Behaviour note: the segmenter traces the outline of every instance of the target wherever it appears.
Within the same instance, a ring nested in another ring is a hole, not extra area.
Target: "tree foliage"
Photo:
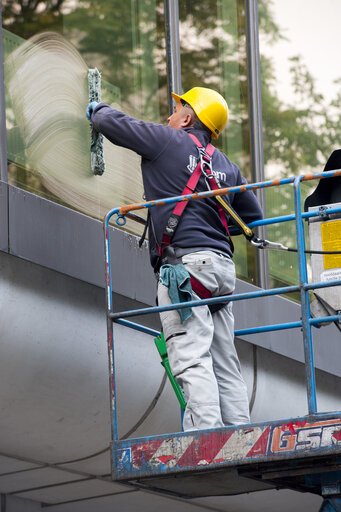
[[[61,11],[65,0],[49,0],[45,1],[35,0],[2,0],[2,15],[4,27],[17,35],[27,39],[38,32],[50,30],[60,31],[62,28],[62,16]]]

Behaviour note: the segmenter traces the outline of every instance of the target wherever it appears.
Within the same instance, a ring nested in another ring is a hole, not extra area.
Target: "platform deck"
[[[267,489],[284,487],[320,494],[329,486],[331,495],[338,493],[332,489],[341,481],[341,412],[335,412],[286,420],[199,431],[184,432],[134,439],[114,441],[113,446],[113,478],[126,483],[156,491],[169,493],[184,497],[194,497],[235,494]]]

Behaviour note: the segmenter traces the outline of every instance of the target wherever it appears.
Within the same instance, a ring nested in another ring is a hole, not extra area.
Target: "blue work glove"
[[[91,120],[91,117],[94,110],[99,103],[95,101],[92,101],[88,106],[86,110],[86,116],[88,120]]]

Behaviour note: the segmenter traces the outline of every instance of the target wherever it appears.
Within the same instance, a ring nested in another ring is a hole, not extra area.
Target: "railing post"
[[[305,286],[308,282],[307,269],[305,252],[305,241],[304,228],[301,207],[301,202],[300,183],[303,176],[295,177],[294,184],[295,205],[296,223],[296,233],[298,253],[298,260],[301,302],[302,326],[304,350],[306,382],[307,389],[308,409],[309,414],[314,414],[317,412],[315,375],[314,364],[311,326],[309,322],[310,316],[309,290],[305,290]]]
[[[118,440],[117,421],[116,388],[114,350],[113,323],[110,316],[112,312],[112,295],[111,272],[110,250],[109,235],[109,221],[115,210],[111,210],[106,216],[103,223],[104,235],[105,265],[105,276],[106,298],[107,333],[108,347],[109,371],[110,407],[111,405],[112,421],[111,425],[112,433],[112,440],[114,441]]]

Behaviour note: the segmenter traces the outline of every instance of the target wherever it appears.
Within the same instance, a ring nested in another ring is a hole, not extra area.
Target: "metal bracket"
[[[327,219],[329,218],[329,214],[327,212],[327,208],[324,206],[320,206],[319,209],[319,217],[323,219]]]
[[[272,242],[267,240],[257,239],[252,239],[254,240],[250,240],[251,244],[261,249],[269,249],[287,251],[288,249],[287,247],[280,243]]]
[[[126,224],[126,220],[125,216],[118,213],[117,216],[116,220],[116,224],[120,226],[124,226]]]

